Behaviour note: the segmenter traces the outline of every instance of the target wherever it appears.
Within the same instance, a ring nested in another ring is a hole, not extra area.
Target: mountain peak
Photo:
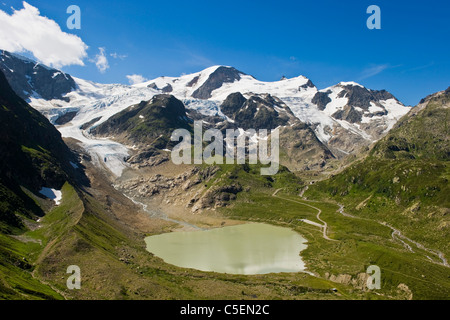
[[[215,68],[213,72],[209,76],[207,80],[198,89],[193,92],[192,97],[198,99],[208,99],[212,97],[212,91],[221,87],[225,83],[232,83],[241,79],[241,76],[245,75],[244,73],[232,67],[222,66],[217,66],[206,69],[211,70]]]
[[[136,145],[157,147],[161,149],[166,148],[170,141],[170,136],[173,130],[181,128],[190,129],[190,121],[187,116],[185,107],[183,103],[172,95],[166,94],[158,94],[149,100],[133,105],[113,115],[109,119],[90,130],[90,133],[99,136],[114,136],[122,142]]]
[[[0,69],[5,75],[11,87],[22,99],[26,100],[32,97],[41,97],[46,100],[61,99],[68,93],[72,91],[76,88],[76,84],[74,80],[71,76],[60,71],[41,64],[26,57],[13,53],[4,50],[0,50]]]
[[[238,92],[229,95],[220,107],[222,111],[228,118],[232,120],[235,125],[246,130],[252,128],[276,129],[279,126],[284,126],[298,122],[289,107],[280,99],[269,94],[249,94],[245,96]]]

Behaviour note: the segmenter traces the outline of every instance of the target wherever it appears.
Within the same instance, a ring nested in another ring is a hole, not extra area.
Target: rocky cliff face
[[[298,120],[286,104],[278,98],[274,97],[269,94],[263,94],[259,95],[255,94],[247,95],[249,98],[245,98],[240,92],[236,93],[230,94],[220,107],[223,113],[239,128],[246,130],[251,128],[256,130],[263,129],[271,130],[281,126],[285,126],[294,123]]]
[[[75,168],[69,163],[77,161],[63,141],[59,132],[43,115],[31,107],[12,90],[2,72],[0,72],[0,229],[4,228],[1,223],[5,223],[9,226],[20,227],[21,223],[16,214],[30,217],[33,214],[42,214],[42,210],[24,193],[20,187],[24,187],[32,192],[37,193],[43,187],[60,189],[66,180],[74,181]]]
[[[148,199],[152,197],[158,197],[167,204],[178,205],[188,208],[192,212],[196,212],[203,209],[213,209],[226,206],[236,199],[236,195],[244,190],[241,184],[237,182],[221,185],[214,186],[210,188],[206,185],[222,174],[220,166],[210,166],[203,168],[197,167],[193,167],[181,174],[174,176],[168,176],[157,174],[146,177],[140,177],[117,183],[115,187],[137,199]]]
[[[243,75],[243,73],[231,67],[227,67],[221,66],[214,71],[208,78],[204,84],[195,91],[193,92],[192,97],[199,99],[209,99],[212,95],[212,91],[221,87],[225,83],[232,83],[241,79],[241,75]]]
[[[326,166],[328,162],[336,158],[334,154],[319,140],[312,129],[306,124],[299,122],[292,126],[285,126],[280,129],[280,163],[287,167],[293,171],[308,171],[313,170],[317,171],[322,169]]]
[[[128,145],[135,145],[146,150],[150,148],[163,149],[167,148],[171,146],[170,136],[175,129],[185,129],[192,130],[191,125],[191,121],[187,116],[185,107],[182,102],[171,95],[163,94],[154,96],[150,101],[141,101],[139,104],[133,105],[122,111],[114,115],[104,122],[90,130],[91,133],[98,136],[112,137]]]
[[[390,99],[394,99],[398,102],[392,94],[384,90],[378,91],[370,90],[360,86],[350,85],[344,85],[342,91],[336,96],[339,98],[348,98],[347,104],[342,109],[337,111],[332,115],[335,119],[344,120],[350,123],[361,123],[363,115],[370,117],[385,116],[389,113],[379,101],[386,101]],[[372,112],[371,108],[376,109]],[[327,107],[325,103],[324,108]],[[329,102],[331,102],[331,98]]]
[[[353,82],[346,82],[316,92],[311,101],[312,104],[316,105],[319,111],[327,116],[330,121],[313,121],[316,126],[315,130],[321,138],[321,141],[325,143],[336,156],[345,157],[349,154],[357,153],[361,149],[370,145],[384,136],[402,116],[406,114],[410,109],[397,100],[392,94],[384,90],[371,90]],[[299,107],[294,103],[294,110]]]
[[[323,111],[325,109],[326,105],[332,101],[329,95],[331,92],[332,91],[327,91],[325,92],[318,92],[316,93],[311,101],[314,105],[315,103],[319,109],[319,110]]]
[[[239,92],[229,95],[225,101],[221,104],[220,108],[225,115],[229,118],[232,123],[228,123],[227,127],[241,128],[245,130],[250,129],[260,130],[261,129],[271,130],[277,128],[280,130],[280,163],[292,170],[319,170],[325,166],[327,162],[335,158],[331,151],[318,139],[313,129],[307,124],[302,122],[294,115],[289,107],[280,99],[269,94],[246,94],[247,98]]]
[[[67,173],[70,169],[69,161],[70,157],[70,151],[61,138],[61,134],[45,117],[31,107],[13,92],[4,75],[0,71],[0,145],[1,173],[3,177],[13,181],[17,181],[34,189],[47,185],[57,186],[61,187],[62,183],[67,179]]]
[[[31,97],[40,97],[46,100],[59,99],[63,99],[66,94],[76,89],[76,84],[71,76],[60,71],[43,65],[24,57],[1,50],[0,53],[0,69],[5,75],[9,83],[17,95],[26,100]]]

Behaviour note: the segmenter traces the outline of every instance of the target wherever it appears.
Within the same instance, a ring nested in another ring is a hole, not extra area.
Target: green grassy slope
[[[366,158],[354,164],[339,174],[328,180],[319,183],[308,193],[312,197],[330,196],[346,205],[347,210],[351,213],[360,216],[385,221],[399,228],[412,239],[444,252],[446,256],[450,255],[449,239],[450,235],[450,186],[449,182],[450,174],[449,110],[450,92],[446,92],[428,97],[425,103],[404,117],[388,135],[377,143]]]
[[[342,283],[353,287],[353,298],[376,299],[446,299],[450,293],[449,268],[430,261],[426,256],[432,256],[435,261],[439,261],[438,257],[414,247],[414,252],[409,251],[400,241],[392,238],[393,230],[374,219],[361,219],[342,215],[339,211],[340,207],[335,201],[324,198],[323,194],[313,191],[317,195],[322,195],[321,201],[307,201],[298,196],[304,186],[303,182],[287,170],[283,169],[273,177],[260,176],[258,166],[232,165],[220,165],[220,169],[207,185],[210,190],[227,185],[242,185],[242,191],[236,194],[236,199],[224,207],[216,209],[226,217],[246,221],[263,222],[290,228],[298,232],[308,240],[308,248],[301,254],[308,270],[320,277],[310,279],[311,286],[315,281],[332,280],[334,284]],[[378,265],[382,273],[380,290],[367,290],[364,275],[369,265]],[[323,220],[328,224],[327,234],[332,240],[325,239],[321,228],[306,223],[300,220],[305,219],[321,225]],[[318,210],[322,213],[317,218]]]
[[[15,235],[1,235],[0,240],[3,248],[0,269],[0,298],[7,299],[336,299],[361,298],[362,292],[352,292],[351,287],[308,275],[295,273],[248,276],[230,275],[184,269],[169,265],[146,251],[144,239],[146,235],[125,225],[115,217],[108,205],[100,201],[90,194],[78,191],[69,184],[63,186],[63,199],[59,206],[52,209],[37,223],[29,219],[31,230]],[[255,187],[251,190],[272,190],[271,184],[276,187],[290,183],[294,189],[298,187],[295,178],[285,170],[271,182],[258,174],[253,174],[243,166],[225,166],[218,178],[211,186],[233,181]],[[78,265],[81,270],[81,290],[69,290],[66,286],[66,281],[69,276],[66,272],[68,265]],[[330,290],[335,287],[339,288],[339,295]]]
[[[63,195],[63,199],[61,205],[53,208],[37,223],[34,219],[23,218],[29,227],[25,230],[17,231],[15,235],[0,233],[1,253],[0,251],[1,260],[0,271],[3,287],[0,291],[0,297],[6,299],[60,299],[63,297],[50,286],[41,281],[38,270],[41,261],[45,255],[52,250],[52,246],[77,222],[83,210],[83,206],[76,192],[73,187],[66,183],[62,189]]]
[[[308,248],[301,254],[308,269],[326,279],[341,276],[345,284],[350,284],[366,293],[366,299],[408,299],[410,290],[414,299],[447,299],[450,293],[450,284],[448,268],[431,262],[426,258],[427,252],[419,252],[411,253],[399,242],[392,240],[392,230],[375,221],[367,220],[361,220],[344,216],[338,213],[339,206],[331,202],[322,201],[314,202],[302,200],[296,193],[281,191],[274,198],[273,189],[246,193],[240,193],[234,205],[221,209],[222,214],[230,218],[269,223],[294,229],[308,240]],[[366,273],[368,265],[377,265],[382,269],[381,290],[369,291],[365,286],[365,282],[357,280],[361,273]],[[320,218],[328,224],[328,236],[335,241],[324,240],[321,228],[304,223],[299,219],[307,219],[316,223],[321,223],[317,218],[318,211],[310,207],[311,205],[321,210]],[[404,292],[401,288],[406,285],[409,291]],[[345,283],[345,276],[352,278]]]
[[[425,298],[445,298],[450,292],[447,268],[429,262],[422,256],[410,253],[399,243],[391,240],[391,230],[375,222],[345,217],[337,213],[338,206],[330,202],[307,202],[298,197],[298,193],[303,187],[302,182],[287,170],[282,169],[279,174],[271,178],[260,176],[258,166],[232,165],[223,165],[213,179],[208,182],[208,189],[232,184],[241,184],[243,189],[229,206],[218,209],[223,216],[248,221],[264,222],[291,228],[303,235],[308,241],[308,248],[302,254],[309,270],[318,276],[301,273],[276,274],[252,276],[228,275],[184,269],[169,265],[145,251],[144,235],[125,226],[112,215],[106,205],[87,193],[78,192],[67,183],[63,188],[63,199],[61,205],[50,210],[40,221],[41,228],[13,236],[1,235],[2,243],[16,263],[1,264],[2,298],[63,299],[275,299],[400,299],[409,297],[409,293],[398,288],[405,284],[416,299]],[[361,286],[361,281],[354,283],[350,281],[340,283],[333,281],[333,276],[348,275],[354,280],[372,264],[380,265],[382,272],[382,290],[370,291]],[[69,290],[66,286],[66,268],[70,265],[79,265],[82,273],[82,290]],[[334,241],[323,239],[321,229],[298,220],[307,219],[319,223],[316,210],[311,205],[322,210],[320,218],[328,223],[328,234]],[[331,292],[331,288],[338,288],[338,293]]]
[[[7,82],[5,76],[0,71],[0,250],[0,298],[38,298],[49,299],[60,298],[59,294],[46,285],[35,279],[33,275],[34,263],[40,251],[40,247],[45,239],[41,237],[29,237],[27,233],[37,227],[36,219],[43,217],[52,207],[52,201],[44,199],[35,195],[43,187],[47,187],[59,189],[68,181],[76,181],[74,169],[69,163],[73,156],[56,129],[47,119],[15,94]],[[56,228],[51,234],[57,234]],[[43,232],[41,229],[32,232]],[[48,214],[53,215],[53,211]]]
[[[449,115],[450,90],[424,98],[424,103],[416,107],[407,115],[401,119],[388,135],[376,143],[365,158],[356,162],[337,175],[311,186],[305,194],[310,199],[322,200],[330,198],[345,205],[345,211],[357,218],[347,218],[352,224],[359,225],[363,222],[372,225],[377,224],[380,228],[385,223],[399,230],[406,238],[393,235],[397,244],[402,245],[401,240],[411,247],[412,252],[403,244],[405,254],[398,255],[388,264],[397,266],[395,270],[403,275],[407,274],[416,281],[411,281],[411,286],[417,287],[417,295],[425,297],[448,298],[448,288],[440,292],[425,288],[429,286],[445,288],[448,284],[450,269],[443,265],[442,257],[448,261],[450,254],[449,240],[450,236],[450,193],[449,180],[450,176],[449,163],[450,148],[448,123]],[[393,229],[385,228],[387,232],[392,233]],[[386,250],[380,246],[380,253]],[[385,253],[381,258],[386,259]]]

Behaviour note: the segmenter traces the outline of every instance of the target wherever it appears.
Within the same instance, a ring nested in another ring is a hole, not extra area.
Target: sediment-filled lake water
[[[298,272],[306,269],[299,253],[306,248],[306,240],[299,234],[288,228],[259,223],[248,223],[244,224],[202,231],[182,232],[175,232],[152,236],[145,238],[148,251],[163,259],[167,263],[182,267],[206,271],[235,274],[260,274],[286,272]]]

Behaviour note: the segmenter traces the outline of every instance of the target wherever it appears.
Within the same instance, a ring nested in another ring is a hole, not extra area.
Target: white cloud
[[[60,68],[67,65],[84,65],[83,60],[87,55],[86,51],[88,47],[78,36],[63,32],[58,24],[54,21],[46,17],[42,16],[37,8],[30,5],[26,2],[23,2],[24,9],[16,10],[10,15],[0,9],[0,48],[12,52],[23,52],[28,51],[32,53],[36,59],[45,64],[56,68]]]
[[[109,68],[109,64],[106,56],[106,52],[105,48],[100,47],[99,50],[99,54],[96,55],[94,60],[90,60],[95,63],[98,69],[101,73],[105,73],[108,68]]]
[[[121,55],[115,52],[113,53],[112,53],[109,55],[115,59],[118,59],[123,60],[128,57],[126,56],[128,55]]]
[[[377,65],[364,69],[361,73],[359,80],[363,80],[374,76],[382,72],[390,67],[389,64],[384,64],[380,65]]]
[[[126,76],[129,81],[130,84],[132,85],[142,83],[148,80],[149,79],[147,79],[141,75],[134,74],[132,75],[128,75]]]

